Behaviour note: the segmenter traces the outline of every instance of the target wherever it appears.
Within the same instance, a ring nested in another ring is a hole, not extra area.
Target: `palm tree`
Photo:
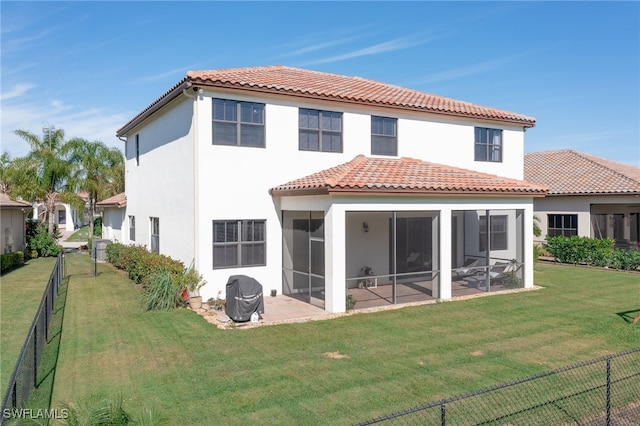
[[[64,129],[49,129],[41,138],[33,133],[23,130],[17,130],[13,132],[23,139],[30,145],[31,151],[26,157],[17,158],[12,161],[5,177],[7,186],[13,196],[19,196],[28,201],[42,200],[45,206],[45,218],[48,222],[48,231],[51,236],[54,232],[54,221],[55,205],[58,200],[77,205],[78,197],[73,193],[69,184],[69,179],[73,168],[72,163],[68,161],[65,147],[67,143],[64,139]]]
[[[94,229],[95,205],[99,201],[124,191],[124,159],[121,151],[116,148],[110,148],[100,141],[90,142],[81,138],[74,138],[64,147],[69,154],[69,161],[75,165],[70,178],[70,184],[76,189],[88,192],[90,217],[89,228],[89,235],[93,236]]]

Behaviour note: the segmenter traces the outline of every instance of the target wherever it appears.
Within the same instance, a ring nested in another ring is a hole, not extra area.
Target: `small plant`
[[[182,275],[180,278],[180,282],[183,288],[186,288],[188,292],[190,297],[199,296],[199,291],[206,283],[202,276],[193,266],[193,261],[190,266],[184,270]]]
[[[353,310],[357,302],[356,298],[353,295],[349,294],[346,297],[346,310],[348,311]]]
[[[502,285],[506,288],[519,288],[523,287],[523,281],[517,274],[519,267],[518,261],[516,259],[512,259],[509,263],[508,269],[504,274],[502,278]]]
[[[226,300],[223,299],[218,297],[219,298],[210,298],[207,302],[209,306],[213,309],[217,311],[222,311],[225,309],[226,305]]]
[[[144,290],[142,294],[144,310],[170,310],[180,306],[183,302],[181,296],[181,292],[183,288],[179,279],[177,281],[169,271],[161,270],[151,274],[146,281]]]

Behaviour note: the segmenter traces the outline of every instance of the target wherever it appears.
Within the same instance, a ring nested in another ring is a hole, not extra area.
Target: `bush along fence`
[[[22,251],[13,252],[7,253],[0,255],[1,273],[7,272],[12,269],[23,264],[24,264],[24,255]]]
[[[368,425],[382,423],[396,423],[406,425],[520,425],[552,426],[559,425],[637,425],[640,418],[640,347],[616,354],[599,358],[466,394],[442,400],[363,422],[357,425]]]
[[[587,237],[571,236],[573,237],[559,236],[551,237],[547,236],[543,247],[555,258],[560,262],[564,263],[579,264],[623,270],[636,271],[640,269],[640,250],[632,249],[625,250],[616,248],[614,239],[595,239]]]
[[[106,260],[117,268],[126,271],[130,279],[143,286],[143,305],[145,310],[169,310],[184,305],[186,297],[198,295],[199,290],[205,283],[201,275],[191,266],[185,268],[184,264],[165,255],[149,252],[144,246],[128,245],[117,243],[109,243],[106,247]]]
[[[64,275],[64,258],[62,253],[57,256],[57,261],[53,269],[39,306],[23,346],[3,400],[2,412],[6,414],[7,410],[23,408],[37,384],[37,374],[42,353],[49,338],[48,334],[55,301],[57,297],[60,284]]]

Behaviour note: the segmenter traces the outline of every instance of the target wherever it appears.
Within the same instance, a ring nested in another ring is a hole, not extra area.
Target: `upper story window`
[[[397,156],[397,118],[392,118],[372,116],[371,119],[371,155],[380,155]]]
[[[135,151],[136,165],[139,166],[139,154],[140,150],[139,143],[139,134],[136,134],[135,137]]]
[[[475,161],[502,162],[502,130],[496,129],[476,127],[475,130]]]
[[[244,102],[220,99],[213,99],[213,145],[228,145],[254,147],[265,147],[265,105],[260,103]]]
[[[299,111],[299,150],[331,152],[342,152],[342,113],[335,112],[305,109],[300,108]]]

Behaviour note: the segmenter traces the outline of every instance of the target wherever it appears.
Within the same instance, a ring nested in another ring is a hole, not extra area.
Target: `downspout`
[[[193,130],[193,185],[194,190],[193,199],[193,221],[194,225],[193,248],[193,267],[200,273],[198,250],[199,244],[199,224],[198,201],[199,188],[198,147],[199,143],[198,136],[198,103],[197,94],[190,94],[188,89],[191,87],[182,89],[182,93],[189,98],[193,99],[193,118],[192,122]],[[195,93],[200,93],[201,89],[193,86],[192,91]]]

